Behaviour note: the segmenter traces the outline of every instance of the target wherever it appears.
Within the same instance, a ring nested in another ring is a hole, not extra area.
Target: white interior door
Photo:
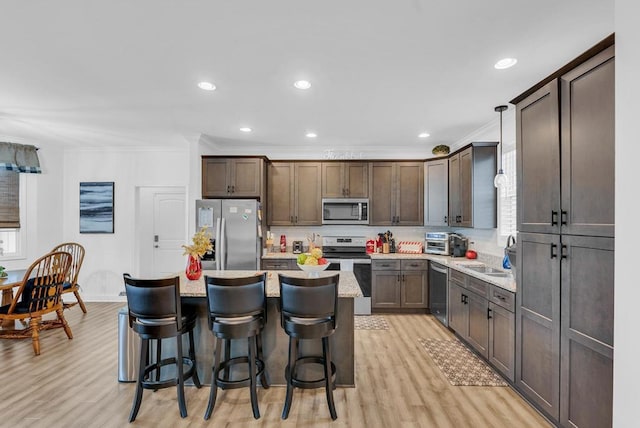
[[[182,246],[185,242],[186,215],[185,194],[171,193],[155,193],[153,199],[153,272],[155,276],[164,276],[172,274],[184,269],[185,259]]]
[[[182,245],[187,243],[187,220],[186,193],[184,188],[170,187],[141,187],[138,191],[138,214],[136,232],[137,232],[138,276],[150,278],[170,276],[185,269],[186,259],[183,255]]]

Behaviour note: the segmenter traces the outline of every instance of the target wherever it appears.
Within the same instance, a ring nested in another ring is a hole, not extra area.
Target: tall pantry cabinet
[[[516,106],[518,212],[518,247],[516,317],[516,388],[557,424],[568,427],[606,427],[612,425],[614,249],[614,48],[611,36],[531,90],[512,101]]]

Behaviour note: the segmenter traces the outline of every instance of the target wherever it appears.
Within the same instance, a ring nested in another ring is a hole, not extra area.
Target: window
[[[13,258],[22,254],[22,250],[21,243],[23,239],[23,231],[20,227],[21,221],[21,214],[20,205],[24,203],[24,189],[21,189],[25,180],[20,180],[20,173],[9,171],[0,171],[0,258]]]
[[[498,232],[498,245],[504,245],[508,236],[516,234],[517,226],[516,209],[517,205],[516,192],[516,152],[515,148],[503,153],[502,162],[503,168],[507,177],[507,185],[500,189],[499,193]]]

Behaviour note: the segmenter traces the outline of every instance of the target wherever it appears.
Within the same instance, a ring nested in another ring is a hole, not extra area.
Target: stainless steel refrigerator
[[[203,269],[230,270],[255,270],[260,268],[260,258],[262,248],[260,218],[260,203],[256,200],[224,199],[196,200],[196,226],[198,231],[204,225],[212,235],[214,242],[214,250],[211,256],[203,259]]]

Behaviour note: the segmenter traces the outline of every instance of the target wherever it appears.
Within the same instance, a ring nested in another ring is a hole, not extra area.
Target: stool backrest
[[[216,317],[228,318],[250,316],[258,315],[262,313],[266,321],[266,272],[255,276],[235,278],[227,278],[208,276],[204,277],[206,289],[206,293],[208,305],[209,321],[211,326]]]
[[[335,315],[337,311],[338,293],[339,274],[326,277],[316,278],[307,278],[289,277],[279,273],[280,301],[280,306],[282,317],[287,317],[310,318],[331,318],[335,327]]]
[[[179,277],[166,278],[160,279],[135,279],[126,273],[123,275],[128,304],[129,314],[129,322],[131,327],[136,319],[147,320],[155,320],[175,318],[178,331],[182,328],[181,303],[179,285]]]

